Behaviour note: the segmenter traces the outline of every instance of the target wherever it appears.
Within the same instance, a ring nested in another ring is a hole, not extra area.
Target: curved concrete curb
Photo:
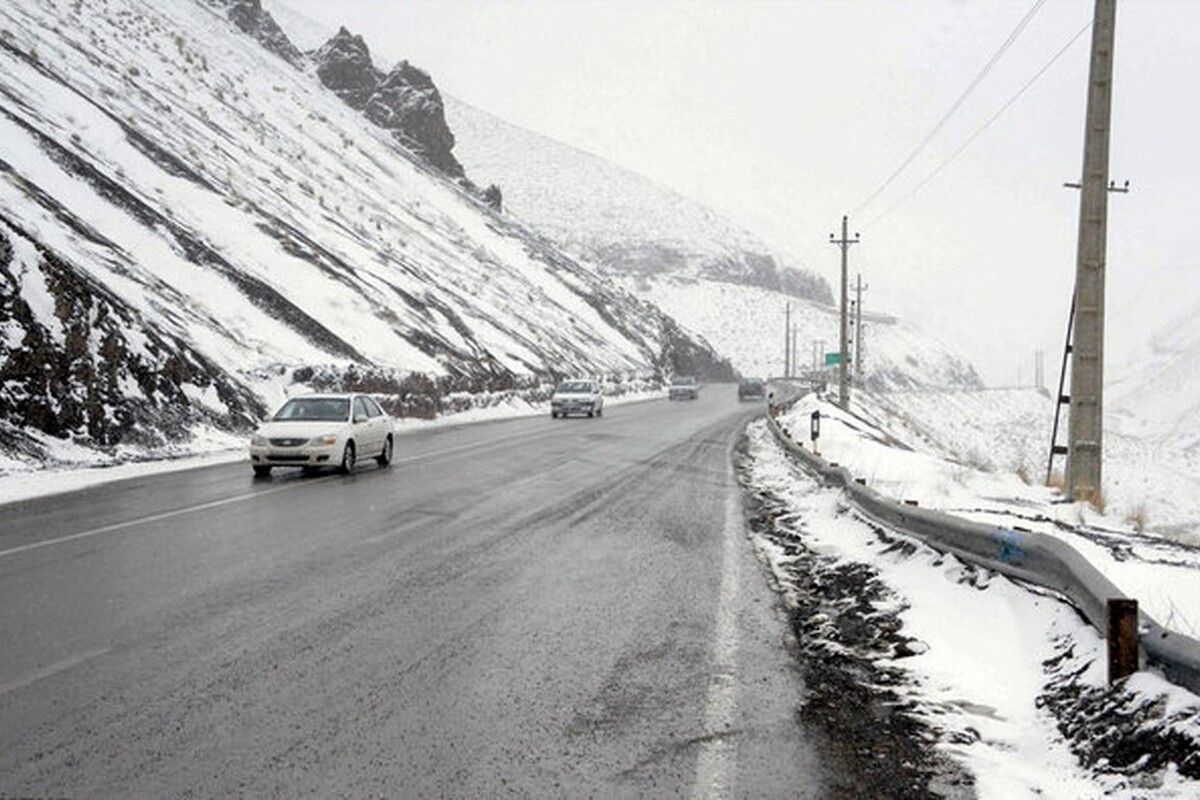
[[[965,561],[1050,590],[1068,599],[1103,637],[1107,631],[1107,599],[1127,597],[1101,572],[1069,544],[1047,534],[1015,530],[968,521],[945,513],[899,503],[856,481],[846,468],[832,465],[804,448],[779,423],[774,414],[768,413],[767,422],[777,442],[808,471],[827,485],[841,487],[859,511],[880,524],[917,538],[939,551],[951,553]],[[1144,612],[1139,612],[1140,643],[1145,661],[1161,670],[1170,680],[1200,695],[1200,641],[1166,628]],[[789,405],[799,398],[792,398],[781,405]]]

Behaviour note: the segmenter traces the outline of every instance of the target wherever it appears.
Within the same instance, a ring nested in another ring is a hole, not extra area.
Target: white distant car
[[[394,434],[392,418],[369,396],[357,394],[319,394],[294,397],[288,400],[269,421],[261,425],[251,439],[250,458],[256,477],[267,477],[274,467],[302,467],[309,471],[333,465],[348,475],[360,460],[373,457],[382,468],[388,466],[393,456]]]
[[[558,385],[551,399],[551,418],[566,417],[572,414],[585,414],[589,417],[601,417],[603,413],[603,397],[599,382],[587,379],[573,379],[563,381]]]

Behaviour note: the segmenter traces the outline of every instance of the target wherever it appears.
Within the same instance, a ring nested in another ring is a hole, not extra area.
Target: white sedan
[[[296,466],[311,470],[327,466],[336,466],[344,473],[353,472],[358,461],[371,457],[383,468],[392,460],[394,437],[392,418],[370,396],[355,394],[320,394],[294,397],[284,404],[271,420],[261,425],[251,439],[250,458],[254,473],[257,477],[267,477],[274,466]]]

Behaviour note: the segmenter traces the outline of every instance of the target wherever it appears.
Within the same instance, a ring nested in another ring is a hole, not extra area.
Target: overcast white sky
[[[710,2],[558,0],[268,0],[268,10],[282,2],[333,30],[339,23],[364,36],[379,61],[407,59],[429,71],[442,90],[514,122],[632,168],[718,209],[806,267],[836,279],[837,250],[827,243],[828,234],[879,185],[936,122],[1034,2],[985,2],[955,0]],[[1008,112],[929,185],[876,224],[871,221],[946,158],[1088,21],[1092,4],[1083,0],[1048,0],[1016,43],[931,146],[887,192],[850,223],[864,238],[851,257],[869,284],[868,304],[896,312],[960,347],[995,384],[1031,378],[1034,347],[1047,349],[1047,372],[1056,376],[1074,267],[1078,195],[1060,184],[1076,178],[1081,163],[1088,32]],[[1200,50],[1200,1],[1120,0],[1117,32],[1111,176],[1132,181],[1132,194],[1113,197],[1110,209],[1109,286],[1109,364],[1135,339],[1144,341],[1162,316],[1200,298],[1195,256],[1200,232],[1200,112],[1197,108],[1196,55]]]

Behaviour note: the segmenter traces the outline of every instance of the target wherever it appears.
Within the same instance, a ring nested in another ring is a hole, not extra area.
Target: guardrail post
[[[1121,598],[1108,598],[1107,605],[1108,682],[1111,684],[1134,673],[1138,668],[1139,635],[1138,630],[1138,604],[1135,599]]]

